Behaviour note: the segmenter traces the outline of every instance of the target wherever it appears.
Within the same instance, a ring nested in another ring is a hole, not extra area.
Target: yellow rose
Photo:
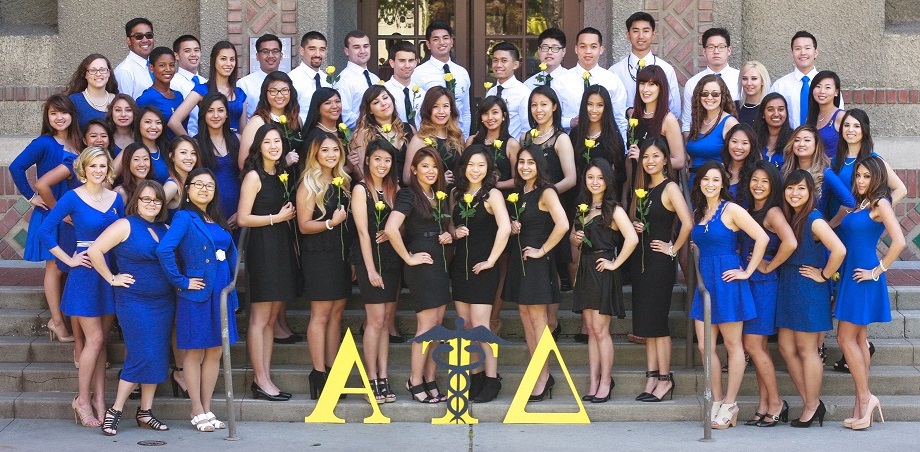
[[[278,176],[280,181],[285,184],[288,182],[288,175],[285,171],[285,173],[283,173]]]
[[[541,62],[538,67],[541,71],[545,71],[549,68],[548,67],[547,63],[543,62]]]
[[[630,118],[628,122],[629,123],[629,127],[633,128],[637,127],[639,122],[637,118]]]
[[[642,189],[636,189],[635,192],[636,197],[639,199],[643,199],[647,196],[648,192],[646,190]]]
[[[287,119],[286,115],[280,115],[278,118],[278,122],[282,124],[286,124],[287,123]]]
[[[420,86],[418,85],[413,85],[412,88],[412,92],[414,93],[418,93],[420,90]]]
[[[645,61],[640,59],[638,62],[638,67],[640,70],[644,68],[646,65]]]
[[[442,200],[446,199],[447,195],[445,192],[441,191],[437,191],[436,193],[436,197],[438,200]]]
[[[507,197],[507,201],[512,203],[516,203],[519,199],[519,194],[515,192],[516,193],[510,193]]]
[[[584,213],[588,212],[589,208],[590,207],[586,204],[579,204],[578,207],[578,211],[582,213]]]
[[[484,82],[483,86],[487,91],[493,87],[495,85],[491,82]]]
[[[434,146],[435,142],[430,137],[426,137],[425,139],[424,137],[424,141],[427,146]]]
[[[332,184],[337,187],[341,187],[344,181],[343,177],[334,177],[332,181]]]
[[[474,196],[473,195],[468,193],[469,194],[464,194],[463,199],[464,202],[469,205],[470,204],[473,202],[474,198]]]
[[[452,73],[446,73],[444,76],[444,80],[448,82],[453,81],[454,79],[454,77]]]
[[[532,138],[537,138],[535,137],[539,136],[539,130],[537,129],[531,129],[530,132],[530,134]]]
[[[502,147],[503,143],[503,141],[501,140],[497,140],[497,139],[493,141],[493,145],[496,149],[500,149]]]
[[[333,75],[334,74],[336,70],[335,66],[330,65],[328,66],[327,66],[325,70],[326,74],[331,75]]]
[[[584,143],[587,148],[590,149],[595,147],[596,145],[596,141],[591,139],[585,139]]]
[[[591,76],[591,73],[586,71],[586,72],[583,73],[582,77],[584,80],[588,80]]]
[[[338,126],[338,130],[342,132],[344,132],[348,129],[345,123],[339,123]]]
[[[390,124],[384,124],[381,128],[381,129],[384,133],[388,133],[391,132],[392,128],[392,125]]]
[[[385,82],[381,79],[382,80],[378,80],[377,85],[384,85]]]
[[[382,201],[377,201],[375,204],[375,208],[377,211],[381,211],[385,209],[386,208],[386,204]]]

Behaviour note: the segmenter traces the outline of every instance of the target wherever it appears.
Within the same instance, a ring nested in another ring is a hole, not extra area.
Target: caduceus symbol
[[[464,330],[464,320],[460,317],[456,317],[456,330],[451,330],[439,325],[412,339],[412,341],[422,343],[424,348],[430,342],[437,340],[438,344],[433,351],[433,358],[438,367],[446,368],[448,372],[447,408],[448,412],[444,417],[431,420],[433,424],[458,423],[473,424],[479,422],[469,414],[470,406],[468,395],[470,387],[470,371],[480,366],[484,361],[484,351],[481,344],[488,344],[497,357],[497,345],[508,343],[482,325],[468,330]],[[472,355],[477,357],[471,362]]]

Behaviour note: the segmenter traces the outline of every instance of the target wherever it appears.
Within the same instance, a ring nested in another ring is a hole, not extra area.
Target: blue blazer
[[[213,292],[222,290],[224,287],[216,287],[216,265],[223,265],[216,257],[216,248],[204,220],[196,213],[189,210],[180,210],[175,215],[168,231],[162,238],[156,250],[161,265],[170,281],[178,290],[178,298],[194,302],[205,302],[210,300]],[[226,251],[232,274],[236,271],[237,249],[231,241],[231,248]],[[203,278],[206,288],[199,290],[188,290],[190,278]]]

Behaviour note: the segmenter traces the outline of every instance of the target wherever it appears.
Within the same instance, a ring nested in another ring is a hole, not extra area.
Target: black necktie
[[[315,89],[318,90],[321,88],[321,83],[320,74],[318,73],[316,73],[314,77],[315,85]]]
[[[412,103],[410,99],[410,90],[408,86],[403,89],[404,97],[404,102],[405,112],[407,121],[412,110]]]
[[[372,82],[370,76],[369,71],[365,69],[363,72],[365,78],[369,88],[370,87],[372,86]]]
[[[552,76],[548,74],[546,74],[546,75],[544,78],[544,85],[547,86],[551,86]]]
[[[499,97],[501,97],[504,87],[503,86],[499,84],[496,89],[496,95]]]
[[[450,65],[445,63],[443,66],[444,74],[448,74],[451,73],[449,66]],[[449,82],[445,80],[445,87],[450,88],[450,82]]]

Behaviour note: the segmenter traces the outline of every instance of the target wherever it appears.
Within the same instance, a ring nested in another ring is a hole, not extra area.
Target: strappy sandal
[[[368,382],[372,390],[374,396],[374,400],[377,404],[381,404],[385,403],[385,396],[382,392],[382,385],[378,379],[369,379]]]
[[[212,412],[208,412],[204,414],[215,429],[225,429],[227,424],[217,419],[216,415]]]
[[[150,429],[158,431],[164,431],[169,430],[169,427],[163,423],[152,414],[152,409],[142,410],[138,406],[136,413],[136,420],[138,427]],[[141,420],[145,418],[147,420]]]
[[[415,401],[426,404],[433,404],[439,402],[438,398],[431,396],[425,388],[424,384],[416,385],[411,385],[411,377],[406,383],[406,388],[410,393]],[[417,396],[421,394],[425,394],[425,398],[421,399]]]
[[[101,427],[102,433],[107,436],[116,436],[118,427],[123,412],[112,408],[108,408],[105,413],[104,421]]]
[[[190,423],[200,432],[214,432],[214,427],[209,421],[206,414],[204,413],[193,417]]]
[[[78,395],[72,400],[72,408],[73,410],[75,423],[82,425],[84,427],[98,427],[102,425],[94,415],[92,409],[85,410],[77,404]]]
[[[396,401],[396,394],[392,390],[388,381],[388,378],[379,378],[378,381],[378,387],[381,393],[385,399],[385,403],[392,403]]]
[[[423,376],[423,386],[426,392],[439,403],[447,401],[447,396],[440,391],[437,385],[436,381],[427,381]],[[434,395],[434,391],[437,391],[438,395]]]

